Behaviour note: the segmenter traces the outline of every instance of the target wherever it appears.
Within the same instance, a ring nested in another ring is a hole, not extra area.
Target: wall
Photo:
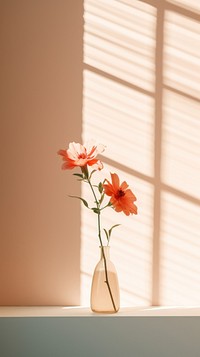
[[[72,140],[81,140],[82,82],[82,1],[46,0],[9,0],[0,2],[1,70],[1,94],[2,102],[0,111],[1,119],[1,188],[0,276],[0,305],[62,305],[79,304],[80,254],[80,205],[78,201],[68,198],[68,194],[80,194],[80,187],[69,172],[61,171],[61,160],[56,154],[59,149],[64,147]]]

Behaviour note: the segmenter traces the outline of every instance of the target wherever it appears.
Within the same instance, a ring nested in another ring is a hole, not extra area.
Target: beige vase
[[[93,312],[102,313],[115,313],[119,310],[120,304],[120,294],[119,289],[118,278],[116,270],[114,265],[110,259],[110,247],[106,246],[102,246],[104,247],[100,247],[100,260],[96,266],[94,272],[92,281],[91,292],[91,308]]]

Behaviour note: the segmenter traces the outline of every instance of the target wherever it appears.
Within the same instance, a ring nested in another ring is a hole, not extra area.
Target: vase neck
[[[110,259],[110,247],[108,246],[102,246],[104,247],[100,246],[100,256],[102,260],[103,258],[103,251],[106,259]]]

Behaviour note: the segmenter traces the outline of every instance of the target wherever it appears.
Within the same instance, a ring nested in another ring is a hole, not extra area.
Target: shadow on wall
[[[0,1],[1,45],[0,69],[1,73],[1,104],[0,108],[1,128],[1,178],[0,271],[0,305],[71,305],[80,303],[80,205],[66,197],[73,190],[79,194],[80,186],[68,175],[61,171],[61,162],[56,152],[73,140],[80,140],[82,128],[82,76],[83,6],[82,1],[51,1],[34,1]]]

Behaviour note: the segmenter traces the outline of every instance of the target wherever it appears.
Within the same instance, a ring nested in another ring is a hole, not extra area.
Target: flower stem
[[[115,312],[117,312],[117,310],[114,300],[111,289],[109,282],[108,276],[107,265],[104,249],[102,242],[100,228],[100,212],[98,215],[98,224],[99,238],[102,250],[102,254],[104,262],[105,270],[105,282],[107,285],[109,292],[110,296]]]
[[[89,178],[87,178],[87,180],[89,184],[93,194],[98,211],[98,235],[102,251],[103,261],[104,259],[105,275],[105,282],[108,288],[108,289],[112,303],[113,307],[115,312],[117,312],[117,310],[112,293],[108,277],[107,265],[106,258],[105,254],[102,240],[101,236],[101,232],[100,211],[100,206],[99,201],[98,201],[93,187]]]

